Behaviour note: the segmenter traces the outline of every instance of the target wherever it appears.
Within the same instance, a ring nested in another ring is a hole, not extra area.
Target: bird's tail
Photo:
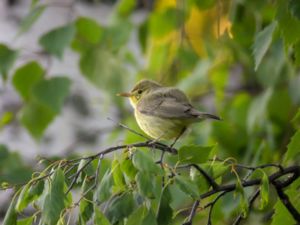
[[[216,120],[221,120],[221,118],[217,116],[207,113],[204,113],[200,112],[202,113],[198,116],[201,118],[208,118]]]

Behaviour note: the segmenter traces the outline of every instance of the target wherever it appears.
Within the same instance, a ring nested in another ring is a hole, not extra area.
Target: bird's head
[[[136,104],[144,97],[142,96],[144,96],[158,88],[162,86],[160,84],[156,82],[151,80],[146,79],[138,82],[130,92],[120,93],[119,92],[118,96],[127,97],[130,99],[130,102],[135,109]]]

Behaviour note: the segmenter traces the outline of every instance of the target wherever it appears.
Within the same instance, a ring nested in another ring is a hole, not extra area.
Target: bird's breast
[[[175,138],[180,135],[185,126],[185,125],[181,120],[173,119],[163,118],[142,113],[135,109],[135,117],[137,122],[139,126],[146,134],[155,139],[161,139],[168,140],[170,139]]]

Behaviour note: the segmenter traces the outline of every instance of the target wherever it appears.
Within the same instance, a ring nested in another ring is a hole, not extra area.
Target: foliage
[[[300,6],[297,0],[258,1],[196,0],[180,1],[172,0],[156,1],[141,23],[136,23],[133,18],[138,6],[134,0],[121,0],[115,3],[108,23],[103,24],[89,17],[84,17],[74,11],[75,1],[67,6],[74,15],[64,25],[50,29],[39,37],[40,55],[50,60],[64,60],[66,50],[78,55],[77,66],[83,78],[95,86],[109,103],[115,106],[122,124],[111,130],[107,143],[113,146],[87,156],[69,155],[63,158],[41,160],[39,168],[27,166],[19,155],[4,145],[0,145],[0,179],[2,190],[13,189],[14,193],[3,221],[5,225],[38,223],[50,225],[55,224],[69,224],[69,216],[75,224],[130,225],[134,224],[149,225],[186,224],[239,224],[242,219],[248,224],[293,224],[300,221],[299,214],[300,208],[299,183],[300,169],[299,165],[300,141],[299,129],[300,77]],[[0,73],[3,85],[10,83],[22,100],[22,107],[16,112],[0,111],[0,131],[16,124],[21,125],[38,142],[43,140],[50,124],[62,111],[73,92],[72,85],[78,81],[68,74],[49,74],[49,69],[39,60],[30,59],[18,63],[24,53],[22,48],[17,48],[10,44],[0,43]],[[205,121],[192,127],[192,131],[177,142],[173,149],[165,143],[148,141],[140,132],[124,99],[117,97],[116,93],[131,89],[133,82],[143,78],[154,79],[166,85],[177,86],[187,93],[195,107],[205,111],[215,111],[223,120],[219,122]],[[54,6],[51,2],[43,4],[33,0],[28,13],[21,22],[17,39],[30,30],[48,8]],[[138,53],[131,50],[132,36],[135,41]],[[120,145],[116,137],[122,136],[124,145]],[[160,155],[161,151],[165,153],[162,162]],[[106,156],[117,151],[113,157]]]

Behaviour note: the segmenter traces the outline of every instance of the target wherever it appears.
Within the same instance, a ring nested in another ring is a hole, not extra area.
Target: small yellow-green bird
[[[221,120],[217,116],[202,112],[199,111],[193,107],[185,94],[179,89],[172,87],[165,87],[154,81],[150,80],[140,80],[129,93],[120,93],[119,96],[128,97],[132,106],[133,106],[136,120],[140,128],[148,135],[156,140],[169,140],[174,138],[176,143],[178,138],[182,135],[188,126],[193,123],[199,122],[207,118],[218,120]]]

